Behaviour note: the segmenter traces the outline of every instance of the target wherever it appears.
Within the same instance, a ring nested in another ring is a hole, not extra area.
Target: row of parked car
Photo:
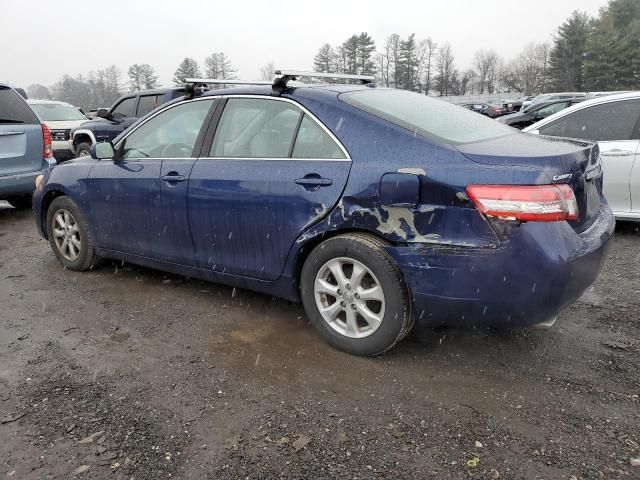
[[[78,151],[83,133],[89,136],[89,155],[54,166],[50,129],[14,91],[5,85],[0,91],[0,156],[11,157],[13,168],[24,162],[21,173],[4,172],[5,186],[16,180],[33,182],[22,194],[33,192],[33,211],[40,234],[48,240],[57,259],[69,270],[83,271],[96,267],[102,258],[117,259],[302,302],[309,320],[329,343],[352,354],[373,355],[387,351],[406,336],[414,324],[549,325],[560,310],[578,298],[597,277],[614,227],[614,216],[603,194],[603,156],[596,142],[547,136],[571,136],[597,140],[609,128],[608,138],[622,133],[626,139],[613,155],[631,161],[631,175],[638,175],[640,100],[635,93],[607,98],[597,124],[587,117],[550,117],[530,135],[442,101],[407,91],[375,87],[370,76],[355,77],[364,84],[289,84],[298,77],[328,74],[280,72],[273,83],[247,82],[242,87],[208,91],[196,80],[182,91],[139,92],[125,97],[96,119],[70,131],[71,146]],[[23,159],[30,141],[33,166]],[[555,114],[572,113],[593,99]],[[637,189],[637,177],[625,187]],[[8,196],[16,206],[16,189]]]

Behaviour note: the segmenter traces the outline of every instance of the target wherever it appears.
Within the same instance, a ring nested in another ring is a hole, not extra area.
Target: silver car
[[[597,141],[600,147],[602,163],[604,171],[604,193],[617,219],[622,220],[640,221],[640,92],[631,92],[588,100],[550,116],[522,130],[529,133],[562,137],[570,137]]]

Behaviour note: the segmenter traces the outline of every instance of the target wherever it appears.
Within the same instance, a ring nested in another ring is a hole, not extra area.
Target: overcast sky
[[[192,56],[201,64],[207,55],[215,51],[224,51],[230,58],[240,78],[257,79],[261,65],[273,60],[278,68],[311,70],[313,57],[323,43],[339,44],[353,33],[369,32],[380,49],[388,34],[397,33],[403,37],[415,32],[417,38],[431,37],[438,43],[451,42],[458,69],[470,66],[474,51],[480,48],[493,48],[508,60],[516,55],[529,42],[550,41],[556,28],[577,8],[594,16],[607,0],[428,0],[416,1],[394,0],[287,2],[256,0],[207,1],[121,0],[96,1],[0,0],[0,80],[25,87],[36,82],[50,86],[64,74],[82,74],[114,64],[120,67],[126,81],[126,71],[132,63],[149,63],[155,68],[163,84],[168,85],[179,62],[186,56]]]

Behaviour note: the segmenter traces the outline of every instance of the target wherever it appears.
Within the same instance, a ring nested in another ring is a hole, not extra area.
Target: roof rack
[[[292,80],[296,80],[300,77],[321,78],[325,78],[351,80],[357,80],[364,84],[373,84],[376,78],[372,75],[362,75],[344,74],[306,71],[286,70],[275,70],[274,74],[278,76],[273,83],[273,90],[274,94],[281,94],[287,87],[288,82]]]
[[[187,78],[183,81],[188,84],[200,84],[205,85],[209,84],[232,85],[270,85],[274,82],[265,80],[257,80],[251,81],[232,79],[217,79],[195,78]]]
[[[190,98],[199,95],[208,90],[208,85],[272,85],[271,81],[258,80],[250,81],[231,79],[219,79],[197,78],[184,78],[185,88],[185,97]]]

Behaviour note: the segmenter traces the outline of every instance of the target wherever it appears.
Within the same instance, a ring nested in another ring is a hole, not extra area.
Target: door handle
[[[309,177],[310,176],[306,177],[300,178],[294,180],[296,184],[307,186],[328,186],[332,185],[332,180],[327,178]]]
[[[168,174],[161,176],[162,180],[169,182],[181,182],[187,179],[186,178],[186,177],[177,173],[178,172],[169,172]]]
[[[605,151],[601,151],[601,155],[604,156],[610,156],[614,157],[623,156],[629,156],[634,155],[634,152],[632,151],[617,149],[612,149],[614,150]]]
[[[0,136],[5,136],[22,135],[26,133],[23,131],[8,131],[4,132],[0,132]]]

